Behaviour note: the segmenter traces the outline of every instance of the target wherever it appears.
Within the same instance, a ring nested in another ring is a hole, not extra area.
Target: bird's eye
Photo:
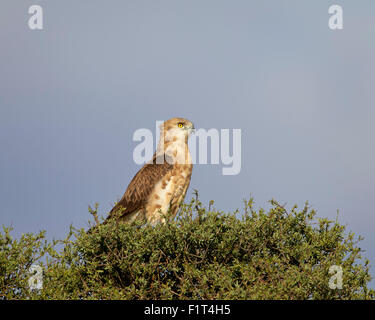
[[[184,126],[182,122],[179,122],[178,125],[179,128],[183,128],[183,126]]]

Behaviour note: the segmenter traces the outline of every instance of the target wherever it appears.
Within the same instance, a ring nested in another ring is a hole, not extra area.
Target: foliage
[[[269,211],[254,209],[253,200],[245,201],[244,211],[229,214],[211,209],[212,203],[205,209],[197,198],[188,204],[184,204],[177,218],[155,227],[138,223],[130,225],[113,222],[97,225],[91,232],[71,227],[66,240],[48,242],[45,238],[45,233],[23,235],[19,240],[12,239],[9,228],[4,228],[0,236],[0,299],[374,299],[375,291],[366,287],[370,280],[368,260],[363,258],[358,244],[362,239],[351,233],[346,233],[344,226],[335,221],[317,218],[315,211],[310,209],[307,203],[301,211],[295,206],[289,212],[272,199]],[[43,288],[39,290],[29,290],[28,280],[30,276],[29,267],[37,262],[43,268]],[[328,284],[332,274],[328,271],[332,265],[341,266],[343,273],[343,289],[330,289]],[[97,207],[89,210],[97,219]]]

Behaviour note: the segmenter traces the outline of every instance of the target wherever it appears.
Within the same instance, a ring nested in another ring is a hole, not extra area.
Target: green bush
[[[26,233],[18,240],[13,240],[7,227],[0,235],[0,299],[371,299],[375,297],[374,290],[366,288],[370,280],[368,260],[361,257],[362,251],[357,245],[361,238],[345,231],[345,227],[334,221],[317,218],[315,211],[306,206],[301,210],[294,206],[289,213],[274,200],[270,210],[254,209],[252,199],[246,201],[244,211],[228,214],[214,210],[204,208],[196,198],[183,206],[177,218],[155,227],[137,224],[129,225],[112,222],[97,226],[89,233],[82,229],[76,230],[72,226],[66,240],[47,242],[44,231],[36,235]],[[30,266],[37,263],[43,268],[43,288],[39,290],[29,290]],[[329,282],[333,275],[328,271],[333,264],[342,268],[342,289],[330,289]],[[90,209],[96,218],[96,210]]]

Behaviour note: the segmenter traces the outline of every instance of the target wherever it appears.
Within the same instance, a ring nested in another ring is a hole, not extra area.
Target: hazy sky
[[[366,256],[375,264],[374,204],[375,166],[374,120],[375,116],[375,4],[374,0],[342,1],[290,1],[157,0],[48,1],[2,0],[0,14],[0,199],[1,203],[0,224],[15,226],[16,234],[46,230],[49,237],[62,238],[72,222],[75,227],[85,227],[89,218],[87,207],[99,201],[101,214],[105,214],[122,195],[131,179],[140,167],[134,163],[132,154],[137,142],[132,141],[133,132],[140,128],[155,129],[155,121],[177,116],[189,118],[197,128],[237,128],[242,130],[242,169],[239,175],[222,176],[222,165],[195,165],[187,200],[194,189],[198,189],[203,203],[215,199],[215,207],[227,211],[243,207],[242,200],[252,194],[258,207],[269,207],[267,201],[273,198],[284,204],[302,206],[307,199],[321,217],[335,218],[339,209],[339,222],[347,225],[348,229],[365,237],[361,247],[367,250]],[[332,4],[342,5],[344,12],[344,30],[330,30],[328,26],[328,7]],[[28,8],[36,3],[44,9],[44,29],[31,31],[28,26]]]

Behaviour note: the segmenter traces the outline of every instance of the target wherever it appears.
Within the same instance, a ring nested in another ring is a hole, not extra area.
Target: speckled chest
[[[151,194],[150,195],[146,205],[146,219],[153,224],[163,220],[161,215],[169,213],[170,209],[174,210],[171,214],[176,215],[176,209],[185,196],[187,189],[189,185],[192,172],[192,164],[175,164],[171,170],[156,184]]]

